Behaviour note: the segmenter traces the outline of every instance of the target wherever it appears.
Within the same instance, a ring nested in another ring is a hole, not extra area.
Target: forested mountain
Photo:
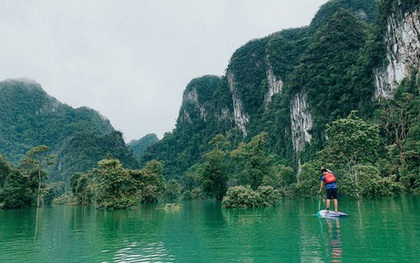
[[[25,80],[7,80],[0,83],[0,153],[17,165],[27,151],[39,145],[46,145],[57,158],[51,172],[52,179],[66,181],[76,172],[84,172],[95,167],[100,159],[108,172],[119,182],[121,178],[138,177],[145,196],[151,193],[155,202],[166,190],[165,196],[173,201],[182,194],[184,198],[213,198],[224,201],[225,207],[242,206],[270,206],[280,195],[313,196],[319,187],[319,167],[326,166],[333,168],[340,181],[340,194],[356,197],[397,194],[403,191],[420,191],[420,94],[420,3],[416,0],[331,0],[321,7],[309,25],[301,28],[283,30],[262,38],[251,40],[233,53],[224,76],[205,75],[192,80],[186,87],[175,128],[159,141],[154,134],[130,143],[131,150],[124,142],[121,133],[114,130],[108,120],[93,110],[86,108],[74,109],[47,95],[36,82]],[[88,181],[95,177],[94,171],[85,174],[77,173],[72,179],[73,193],[87,198]],[[8,182],[16,181],[7,162],[0,167],[9,174]],[[129,169],[138,166],[132,150],[145,168],[136,172]],[[150,174],[159,175],[158,184],[151,183]],[[165,187],[161,179],[162,174],[167,181]]]
[[[96,166],[98,161],[107,156],[112,156],[119,159],[128,167],[136,167],[138,164],[131,151],[125,144],[121,132],[115,131],[107,119],[94,110],[84,107],[75,109],[58,101],[46,93],[39,84],[31,80],[20,79],[0,81],[0,154],[4,156],[10,161],[16,164],[24,157],[26,152],[39,145],[49,146],[50,154],[57,156],[52,169],[50,179],[68,181],[74,172],[83,172]]]
[[[143,156],[142,163],[156,159],[164,164],[166,178],[179,178],[193,165],[202,161],[203,155],[211,149],[209,143],[216,134],[222,134],[230,144],[231,149],[235,149],[241,141],[250,142],[253,137],[263,132],[268,133],[268,149],[278,162],[300,170],[302,164],[314,158],[326,145],[326,128],[337,120],[346,117],[356,109],[359,117],[368,122],[386,126],[376,114],[383,107],[383,98],[393,98],[396,102],[404,98],[394,94],[411,94],[410,108],[418,101],[419,39],[419,2],[414,0],[407,1],[387,0],[331,0],[321,7],[309,26],[277,32],[263,38],[251,40],[233,53],[224,76],[205,76],[192,80],[186,87],[175,129],[147,150]],[[385,142],[382,151],[389,149],[392,140],[382,133]],[[413,128],[410,133],[415,141],[419,139]],[[415,109],[410,122],[418,119]],[[417,162],[411,164],[414,168]]]
[[[136,157],[137,158],[141,158],[144,152],[146,151],[147,147],[148,147],[154,144],[159,141],[159,140],[156,134],[149,134],[145,136],[138,140],[133,140],[128,143],[128,146],[132,149],[134,154]]]

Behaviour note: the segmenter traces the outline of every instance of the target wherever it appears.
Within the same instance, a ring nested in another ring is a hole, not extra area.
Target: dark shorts
[[[327,197],[327,199],[337,199],[337,188],[333,188],[329,189],[326,189]]]

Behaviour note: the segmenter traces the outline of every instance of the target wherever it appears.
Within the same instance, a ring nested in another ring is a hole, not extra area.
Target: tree
[[[165,196],[168,200],[173,201],[178,199],[180,195],[181,191],[181,184],[177,181],[174,179],[172,179],[167,182],[166,187]]]
[[[280,196],[279,191],[270,186],[261,186],[254,190],[249,186],[234,186],[229,188],[226,195],[222,201],[222,205],[226,208],[238,208],[261,207],[268,207],[275,206]]]
[[[226,195],[223,199],[222,201],[222,205],[226,208],[239,208],[258,207],[261,201],[260,197],[257,191],[254,191],[249,185],[247,186],[234,186],[229,188]]]
[[[98,164],[99,167],[95,173],[97,180],[97,185],[96,202],[99,208],[114,209],[125,209],[136,205],[138,200],[136,194],[137,188],[129,172],[123,168],[121,162],[115,159],[103,159]]]
[[[27,158],[23,161],[27,164],[25,165],[30,168],[30,172],[36,172],[37,176],[38,189],[37,192],[37,207],[41,207],[41,193],[43,180],[45,180],[47,175],[44,169],[48,166],[52,165],[54,161],[52,161],[55,157],[51,155],[46,155],[49,151],[49,147],[44,145],[40,145],[32,149],[26,153]]]
[[[227,182],[228,178],[226,161],[228,153],[227,149],[229,146],[229,144],[223,135],[217,134],[209,143],[209,145],[214,148],[209,152],[203,155],[204,164],[203,162],[201,179],[203,183],[203,188],[205,193],[210,197],[215,197],[217,201],[221,201],[227,189]]]
[[[420,184],[419,160],[420,144],[418,143],[420,139],[420,112],[419,79],[417,70],[413,70],[411,77],[404,79],[400,86],[396,90],[393,99],[387,100],[380,102],[381,107],[378,111],[378,120],[384,137],[383,141],[388,151],[385,162],[392,164],[387,166],[388,170],[387,173],[396,174],[397,178],[404,183],[408,190],[415,190],[419,188]]]
[[[203,190],[202,189],[202,184],[203,164],[201,163],[196,163],[187,170],[182,177],[183,192],[182,197],[184,199],[205,199],[206,197]]]
[[[10,164],[5,160],[3,156],[0,155],[0,188],[2,188],[5,180],[12,170]]]
[[[75,200],[76,204],[81,205],[87,205],[92,202],[91,201],[93,195],[92,190],[90,177],[93,175],[89,173],[86,174],[80,173],[74,173],[70,180],[70,185],[72,193],[75,198]]]
[[[360,163],[374,163],[378,157],[378,153],[377,151],[380,143],[379,130],[378,126],[368,124],[357,116],[357,111],[352,111],[347,118],[337,120],[333,122],[331,126],[327,125],[328,140],[325,149],[321,151],[321,155],[332,162],[348,167]]]
[[[297,196],[310,197],[316,196],[319,189],[322,173],[321,175],[320,167],[323,165],[330,168],[332,167],[324,163],[312,161],[302,165],[301,169],[299,172],[299,178],[301,179],[299,182],[291,184],[290,188],[292,193]]]
[[[31,207],[35,202],[36,190],[37,186],[36,182],[32,181],[30,176],[26,176],[22,174],[19,170],[13,168],[7,176],[4,183],[4,186],[1,192],[1,198],[3,202],[3,208],[8,209],[20,208]]]
[[[359,188],[359,171],[358,167],[363,164],[374,164],[378,157],[378,153],[377,150],[380,144],[379,129],[377,125],[371,125],[356,116],[357,111],[353,111],[347,118],[334,121],[331,126],[327,126],[328,139],[326,144],[326,148],[320,152],[320,158],[325,163],[331,163],[345,173],[348,179],[348,183],[354,185],[353,191],[355,191],[358,198],[361,198],[362,192],[358,190]]]
[[[268,135],[267,133],[262,133],[252,138],[253,139],[248,143],[240,143],[237,149],[236,149],[231,152],[231,156],[237,163],[240,168],[240,179],[241,183],[250,185],[253,190],[255,190],[262,184],[264,177],[270,173],[273,160],[272,156],[268,155],[266,150]]]
[[[163,177],[163,167],[160,161],[152,160],[147,162],[145,167],[140,170],[133,170],[129,172],[135,181],[137,186],[137,195],[142,203],[156,203],[161,198],[162,198],[165,192],[165,181]]]
[[[287,194],[287,189],[290,185],[296,181],[296,175],[294,170],[290,167],[282,165],[274,165],[269,173],[263,180],[263,181],[262,185],[266,186],[270,186],[274,188],[275,189],[280,190],[283,194]]]
[[[399,168],[399,175],[403,174],[403,170],[406,165],[406,154],[405,145],[408,135],[410,123],[409,122],[409,103],[412,98],[409,94],[405,94],[403,100],[388,100],[382,103],[382,109],[380,117],[381,123],[381,127],[385,132],[388,138],[392,140],[390,147],[394,146],[397,150],[398,154],[398,160],[397,165]]]
[[[363,196],[371,197],[378,196],[389,196],[395,194],[401,194],[404,190],[404,186],[400,183],[395,181],[395,176],[385,177],[381,177],[378,168],[373,165],[367,164],[356,164],[351,170],[354,175],[349,177],[344,177],[340,179],[340,193],[353,197],[360,199]],[[358,180],[353,180],[355,176]]]

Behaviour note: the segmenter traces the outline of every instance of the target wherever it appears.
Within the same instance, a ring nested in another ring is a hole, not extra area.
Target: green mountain
[[[159,140],[156,134],[149,134],[138,140],[134,140],[130,141],[127,145],[131,148],[136,158],[140,159],[148,147],[154,144],[159,141]]]
[[[178,177],[188,168],[195,163],[201,158],[201,154],[209,149],[207,143],[213,136],[219,133],[225,133],[232,129],[231,133],[234,134],[233,106],[230,97],[230,93],[226,77],[208,76],[194,79],[188,84],[183,96],[183,100],[175,128],[172,133],[166,133],[162,140],[148,148],[140,160],[145,163],[151,160],[156,159],[163,162],[166,174],[173,174],[169,177]],[[238,130],[236,136],[242,136]]]
[[[82,172],[97,166],[98,161],[107,156],[113,156],[119,159],[128,167],[137,167],[138,164],[131,151],[125,144],[121,132],[115,131],[107,119],[94,110],[84,107],[75,109],[58,101],[46,93],[39,84],[31,80],[21,79],[7,80],[0,82],[0,154],[4,156],[10,161],[16,164],[24,157],[27,151],[39,145],[47,145],[50,149],[50,153],[56,156],[56,162],[51,172],[51,179],[67,181],[74,172]]]
[[[186,87],[175,129],[164,136],[162,140],[148,148],[142,158],[142,164],[155,158],[164,164],[166,178],[177,178],[198,161],[205,152],[209,151],[209,142],[217,134],[225,135],[233,149],[242,141],[249,142],[252,137],[263,132],[269,133],[269,150],[280,163],[299,169],[302,163],[312,159],[317,151],[323,150],[327,138],[325,134],[326,126],[338,119],[347,117],[352,110],[358,110],[359,116],[368,121],[374,121],[377,102],[392,97],[399,85],[408,78],[416,79],[419,66],[419,1],[412,1],[402,4],[396,0],[331,0],[321,7],[309,26],[279,31],[261,39],[253,39],[235,51],[223,76],[205,76],[192,80]],[[412,94],[418,97],[418,90]]]
[[[51,171],[51,179],[67,181],[74,172],[83,172],[96,166],[99,160],[111,156],[118,159],[128,168],[135,168],[139,165],[135,155],[140,159],[140,166],[153,159],[163,162],[165,178],[185,178],[192,196],[200,196],[200,192],[194,191],[198,181],[194,176],[184,176],[189,169],[212,176],[220,172],[211,165],[203,166],[203,159],[218,162],[227,173],[240,175],[231,180],[241,180],[240,166],[221,162],[223,140],[219,138],[209,145],[215,135],[222,134],[229,145],[227,151],[234,151],[240,164],[249,164],[247,152],[259,148],[254,146],[267,139],[267,145],[270,158],[260,158],[273,170],[282,170],[286,174],[298,174],[304,164],[312,162],[328,143],[327,129],[336,121],[346,117],[356,109],[362,121],[380,126],[381,146],[376,149],[378,156],[374,157],[384,163],[376,164],[380,175],[403,180],[407,188],[419,188],[418,170],[420,130],[419,112],[420,26],[419,22],[420,4],[417,0],[331,0],[322,6],[308,26],[280,31],[259,39],[252,39],[234,52],[223,76],[206,75],[192,80],[186,87],[175,128],[159,141],[154,134],[125,145],[120,132],[114,130],[109,121],[94,110],[83,107],[74,109],[47,95],[38,83],[28,80],[8,80],[0,82],[0,154],[17,165],[27,151],[38,145],[48,145],[57,162]],[[299,182],[299,177],[283,180],[289,183]],[[252,174],[254,167],[247,167],[248,176]]]

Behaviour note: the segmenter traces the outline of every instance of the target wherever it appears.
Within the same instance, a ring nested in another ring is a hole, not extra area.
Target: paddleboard
[[[333,211],[329,211],[329,213],[325,212],[328,210],[321,210],[317,212],[317,217],[322,218],[331,218],[346,217],[349,215],[343,212],[337,212],[337,213]]]

